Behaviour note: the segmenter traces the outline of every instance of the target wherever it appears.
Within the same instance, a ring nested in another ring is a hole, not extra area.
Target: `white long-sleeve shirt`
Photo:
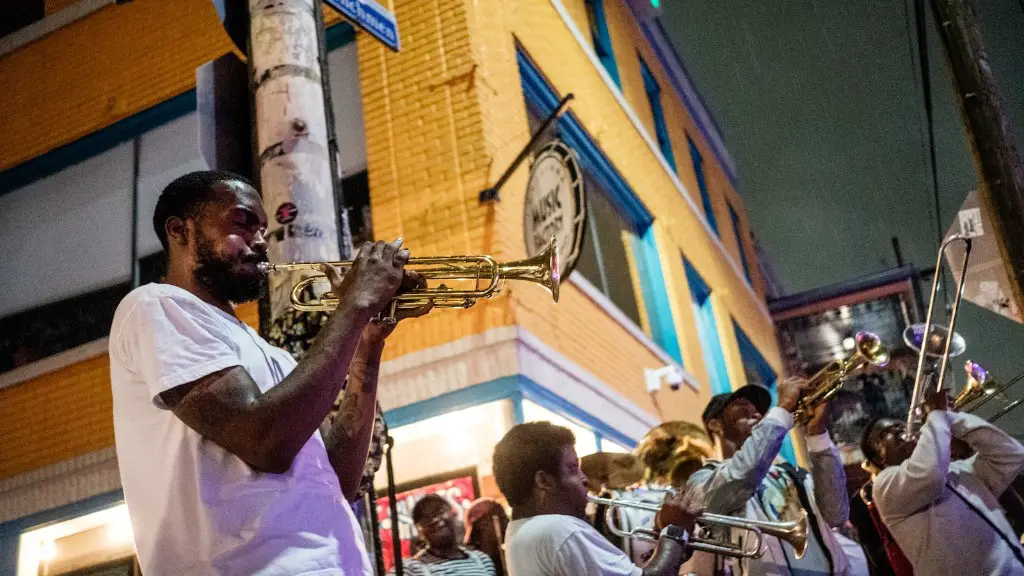
[[[794,519],[791,508],[800,507],[795,488],[782,468],[773,464],[788,433],[794,426],[793,415],[779,407],[772,407],[752,429],[752,434],[731,457],[716,465],[707,467],[692,474],[687,481],[686,491],[694,503],[706,507],[707,512],[737,515],[750,519],[774,521]],[[849,571],[848,559],[831,528],[840,525],[847,520],[849,508],[846,492],[846,478],[838,450],[826,433],[806,439],[812,467],[803,484],[821,540],[810,530],[807,553],[798,560],[792,547],[771,536],[764,537],[765,552],[760,558],[738,561],[729,557],[721,559],[732,567],[732,573],[752,576],[829,575],[846,575]],[[696,552],[684,568],[702,575],[714,573],[715,556],[708,553]],[[734,541],[748,534],[736,529],[731,536]],[[789,511],[785,518],[781,517],[776,507]]]
[[[953,412],[935,411],[928,416],[913,454],[899,466],[886,468],[874,479],[873,496],[880,516],[913,566],[916,575],[1024,575],[1024,567],[1012,547],[1021,550],[1013,531],[1003,514],[997,498],[1024,467],[1024,446],[994,426],[973,415]],[[969,459],[950,462],[950,436],[955,436],[967,442],[977,453]]]

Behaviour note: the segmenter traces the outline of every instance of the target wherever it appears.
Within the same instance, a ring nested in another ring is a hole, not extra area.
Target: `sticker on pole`
[[[369,33],[396,53],[400,50],[400,42],[397,21],[393,13],[373,0],[325,0],[327,4],[337,10],[352,23]]]
[[[979,237],[984,235],[984,231],[980,207],[962,209],[958,214],[958,218],[960,229],[962,235],[971,238]]]

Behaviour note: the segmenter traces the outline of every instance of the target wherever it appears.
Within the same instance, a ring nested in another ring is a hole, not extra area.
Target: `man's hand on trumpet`
[[[804,394],[808,380],[798,377],[788,377],[779,384],[778,389],[778,398],[777,405],[792,414],[798,406],[800,398]]]
[[[779,386],[779,396],[778,405],[791,413],[798,408],[800,404],[799,400],[814,392],[813,384],[807,378],[792,376],[783,381]],[[824,402],[811,409],[811,417],[807,424],[807,434],[813,436],[822,434],[827,431],[829,402]]]
[[[830,401],[826,401],[814,407],[811,413],[811,419],[807,422],[806,433],[810,436],[815,436],[823,434],[827,432],[827,428],[829,411]],[[806,394],[813,392],[813,388],[805,387],[804,392]]]
[[[685,493],[678,493],[673,491],[668,494],[663,503],[661,510],[655,516],[654,525],[655,529],[660,531],[667,526],[674,525],[684,530],[691,536],[694,532],[695,522],[701,511],[692,499],[686,497]]]
[[[414,271],[404,269],[410,258],[409,251],[401,248],[403,240],[399,238],[391,243],[379,241],[374,243],[366,242],[360,248],[350,269],[343,274],[335,266],[324,263],[323,270],[332,286],[332,292],[339,302],[338,309],[345,308],[347,313],[368,314],[369,318],[378,315],[398,293],[424,287],[426,283],[425,279]],[[428,304],[417,309],[396,311],[394,321],[409,317],[418,317],[429,311],[432,305]],[[387,322],[388,326],[381,332],[385,338],[394,327],[395,322]],[[380,330],[371,328],[375,332]]]

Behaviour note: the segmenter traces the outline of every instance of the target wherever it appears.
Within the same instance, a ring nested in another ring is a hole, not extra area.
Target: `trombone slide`
[[[965,248],[960,276],[956,285],[956,292],[948,324],[948,333],[944,345],[935,386],[937,391],[942,389],[955,332],[955,328],[972,248],[972,238],[961,234],[954,234],[945,239],[939,248],[924,327],[923,336],[925,343],[931,334],[937,293],[940,280],[943,274],[943,258],[948,247],[955,242],[963,242]],[[924,384],[926,352],[923,344],[919,356],[914,385],[905,428],[904,438],[916,438],[921,421],[918,413],[924,400]]]

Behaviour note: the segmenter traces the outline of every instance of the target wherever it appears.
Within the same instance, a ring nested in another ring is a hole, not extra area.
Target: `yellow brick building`
[[[523,215],[528,166],[518,169],[494,203],[481,203],[477,194],[495,181],[530,138],[531,130],[569,92],[576,97],[555,130],[575,150],[585,173],[590,211],[583,256],[555,306],[539,287],[517,285],[469,310],[436,312],[399,329],[388,346],[379,395],[395,437],[396,476],[402,485],[455,470],[471,470],[477,493],[494,494],[489,451],[513,422],[542,418],[567,423],[577,432],[580,453],[628,449],[657,421],[679,419],[696,421],[712,390],[727,390],[755,380],[772,387],[782,368],[733,163],[712,118],[646,0],[394,0],[403,49],[394,54],[327,11],[332,87],[347,183],[367,189],[365,232],[386,240],[401,235],[416,254],[490,254],[503,261],[525,257]],[[62,310],[101,309],[94,294],[130,283],[157,247],[148,229],[156,193],[176,175],[204,166],[195,145],[195,68],[233,49],[209,0],[107,2],[46,0],[37,20],[2,37],[0,110],[5,136],[0,142],[0,226],[17,238],[0,242],[1,332],[7,329],[0,381],[0,573],[10,573],[36,527],[107,509],[120,501],[102,316],[75,335],[21,337],[14,333]],[[644,371],[669,366],[683,375],[683,386],[648,391]],[[241,316],[256,324],[255,307],[245,306]]]

